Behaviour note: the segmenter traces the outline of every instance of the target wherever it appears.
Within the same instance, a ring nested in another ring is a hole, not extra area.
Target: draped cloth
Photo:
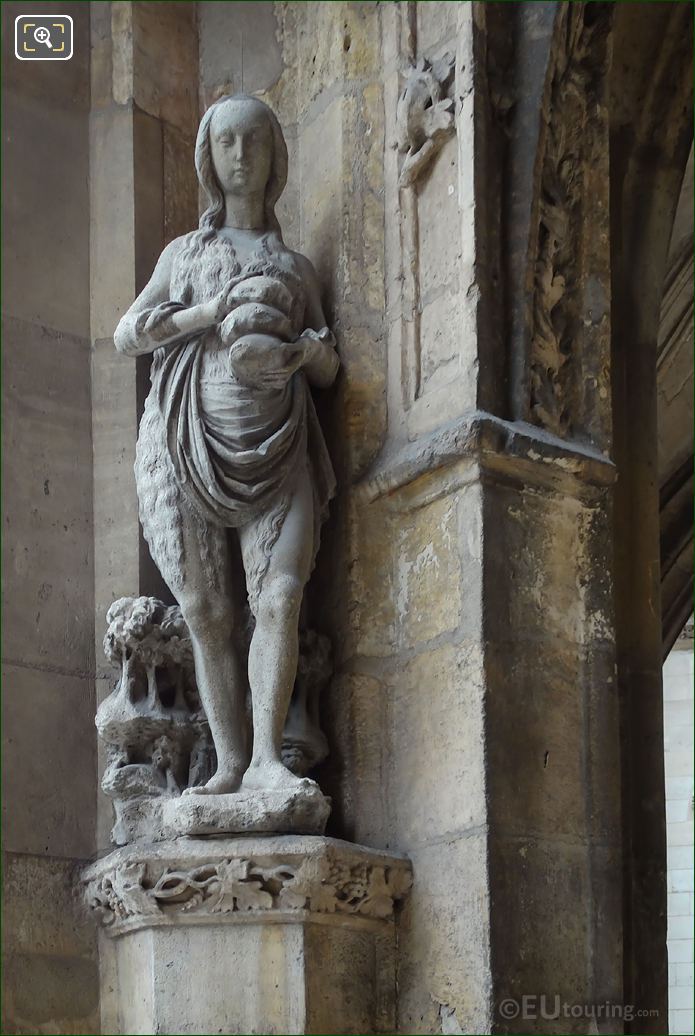
[[[304,372],[297,371],[282,390],[243,387],[231,376],[223,381],[202,381],[201,372],[203,349],[202,335],[188,341],[158,352],[152,369],[152,392],[166,428],[168,453],[181,490],[204,518],[221,527],[239,527],[263,514],[291,485],[300,465],[308,458],[314,490],[318,524],[325,517],[329,500],[334,494],[336,480]]]
[[[151,386],[140,427],[135,468],[141,523],[153,557],[173,592],[179,591],[187,579],[183,525],[191,515],[200,519],[196,526],[202,565],[212,587],[219,583],[224,530],[257,522],[256,535],[246,539],[244,560],[251,607],[258,597],[272,548],[280,533],[302,465],[308,465],[314,496],[313,557],[318,551],[320,528],[335,490],[335,477],[305,374],[298,370],[282,389],[242,386],[227,365],[227,352],[215,327],[182,341],[171,341],[173,313],[212,298],[225,287],[257,275],[276,277],[288,287],[293,299],[291,321],[296,334],[303,329],[305,303],[303,284],[285,248],[266,234],[259,251],[241,268],[230,241],[219,234],[197,231],[185,237],[173,263],[169,300],[143,309],[132,309],[121,321],[117,332],[131,356],[152,349]],[[212,353],[217,357],[211,366],[207,361]]]

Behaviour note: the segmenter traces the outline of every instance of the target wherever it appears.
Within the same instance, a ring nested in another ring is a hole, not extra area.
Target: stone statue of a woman
[[[116,349],[130,357],[153,352],[152,384],[140,428],[135,466],[142,526],[153,557],[180,606],[191,633],[197,682],[215,744],[219,766],[207,785],[189,790],[210,795],[250,790],[316,789],[312,781],[301,782],[281,762],[281,740],[297,666],[299,609],[317,550],[320,525],[334,490],[334,476],[308,386],[329,386],[339,368],[333,337],[326,326],[312,263],[285,247],[274,209],[287,177],[287,148],[274,112],[256,98],[239,95],[221,97],[202,117],[194,153],[198,177],[209,201],[198,228],[165,247],[150,281],[117,326]],[[234,650],[229,536],[238,535],[255,627],[247,660],[253,722],[253,748],[246,743],[245,685]]]

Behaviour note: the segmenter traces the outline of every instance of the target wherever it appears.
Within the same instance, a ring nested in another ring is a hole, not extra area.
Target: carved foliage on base
[[[539,225],[535,264],[530,367],[530,407],[532,420],[559,436],[566,436],[581,419],[581,365],[575,361],[587,305],[581,279],[591,273],[601,276],[602,270],[584,270],[584,237],[587,232],[596,234],[586,180],[587,169],[596,160],[597,148],[604,148],[605,108],[602,97],[606,60],[606,37],[610,23],[609,4],[565,4],[560,12],[559,39],[543,112],[546,130],[539,199]]]
[[[170,916],[178,912],[208,915],[248,911],[285,910],[306,910],[322,913],[340,913],[387,920],[392,916],[395,902],[405,896],[412,882],[406,866],[387,867],[369,862],[347,862],[328,854],[264,867],[250,859],[236,858],[209,863],[187,870],[178,870],[159,864],[131,861],[118,864],[102,876],[87,883],[85,896],[88,906],[99,915],[104,926],[116,926],[120,923]]]

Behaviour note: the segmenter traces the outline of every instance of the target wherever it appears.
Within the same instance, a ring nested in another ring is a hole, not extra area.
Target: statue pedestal
[[[94,863],[83,875],[86,901],[102,921],[102,1031],[114,1034],[194,1033],[261,1034],[392,1032],[395,1024],[394,907],[410,888],[410,864],[402,858],[321,836],[256,836],[191,840],[127,846]]]
[[[307,781],[305,785],[290,791],[253,791],[219,795],[198,794],[167,797],[141,797],[119,801],[116,805],[116,822],[112,835],[117,844],[168,841],[184,836],[254,834],[268,833],[318,835],[323,833],[331,808],[331,802],[313,782]]]

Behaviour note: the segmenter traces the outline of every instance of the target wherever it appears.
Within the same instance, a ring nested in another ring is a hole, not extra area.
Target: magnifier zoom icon
[[[36,42],[45,44],[50,49],[52,49],[49,30],[44,26],[39,26],[34,31],[34,38]]]

